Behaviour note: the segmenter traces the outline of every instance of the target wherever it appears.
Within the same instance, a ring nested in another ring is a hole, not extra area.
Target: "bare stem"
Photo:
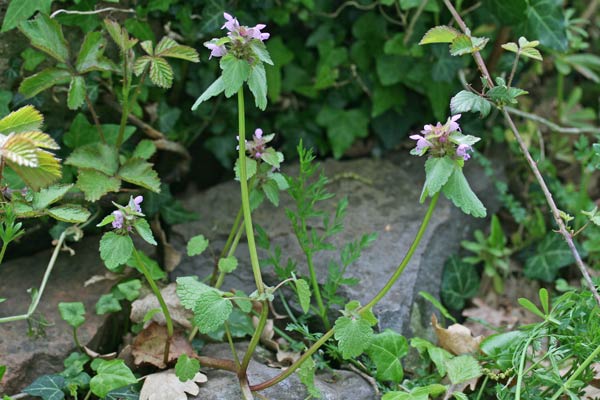
[[[560,216],[560,212],[554,201],[552,194],[549,190],[536,163],[529,152],[526,144],[520,134],[510,115],[506,109],[501,109],[505,119],[513,133],[526,160],[543,192],[547,202],[550,208],[559,232],[563,237],[571,251],[577,265],[589,289],[600,306],[600,296],[580,255],[574,244],[572,236],[566,227],[563,220]],[[493,81],[479,52],[474,52],[473,56],[479,69],[490,86],[493,87]],[[445,4],[464,33],[468,34],[469,30],[465,23],[449,0],[443,0]]]
[[[507,86],[510,87],[514,78],[518,64],[518,63],[520,56],[520,49],[519,49],[516,54],[513,64],[508,81]]]
[[[118,12],[131,13],[135,14],[137,12],[133,9],[124,9],[112,7],[103,8],[91,11],[86,11],[70,10],[60,9],[51,14],[49,18],[54,18],[58,15],[64,13],[64,14],[87,15],[92,15],[112,11]]]

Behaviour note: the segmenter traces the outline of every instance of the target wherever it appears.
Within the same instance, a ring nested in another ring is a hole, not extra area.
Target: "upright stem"
[[[557,96],[557,114],[559,123],[562,123],[563,108],[564,100],[564,76],[563,74],[559,72],[558,74],[557,81],[556,98]]]
[[[559,232],[563,237],[571,251],[574,257],[576,264],[580,271],[589,289],[592,293],[599,306],[600,304],[600,296],[580,255],[576,248],[571,235],[560,216],[560,212],[554,201],[553,197],[546,184],[538,168],[536,163],[529,152],[526,144],[520,134],[507,110],[503,108],[502,111],[503,115],[514,135],[525,158],[543,192],[547,202],[552,212],[555,222],[559,228]],[[478,67],[487,81],[491,88],[494,86],[491,76],[488,71],[484,61],[479,52],[474,52],[473,56]],[[449,0],[443,0],[445,4],[465,34],[468,34],[469,30],[465,23]]]
[[[246,162],[245,129],[245,111],[243,85],[238,92],[238,112],[239,134],[239,162],[240,186],[242,201],[242,210],[252,269],[257,290],[259,295],[265,294],[265,289],[261,274],[258,258],[253,228],[251,212],[249,200],[249,192],[247,178]],[[238,373],[239,383],[247,382],[246,371],[251,358],[258,343],[267,320],[269,308],[267,300],[262,301],[262,308],[260,318],[245,355]]]
[[[570,386],[599,355],[600,357],[600,346],[598,346],[584,361],[557,392],[553,396],[550,400],[555,400],[559,398],[565,390],[567,390]]]
[[[169,359],[169,355],[170,343],[174,332],[172,319],[166,303],[158,287],[154,281],[149,271],[146,267],[144,263],[136,249],[134,247],[133,252],[137,262],[153,292],[156,296],[161,307],[161,309],[165,317],[167,326],[167,339],[165,343],[164,351],[163,356],[163,360],[164,364],[168,364]]]
[[[228,258],[232,256],[236,249],[243,232],[243,226],[240,224],[238,227],[237,232],[228,250],[226,255],[227,257]],[[214,287],[218,289],[222,286],[226,273],[222,271],[219,271],[218,279],[217,280],[214,286]],[[223,256],[222,254],[221,259]]]
[[[326,330],[330,330],[330,325],[329,321],[327,317],[327,310],[324,305],[320,291],[319,283],[318,282],[315,269],[312,258],[312,254],[309,250],[305,250],[311,283],[313,288],[313,292],[316,300],[321,318],[324,324]]]
[[[361,314],[371,309],[391,288],[401,275],[406,266],[410,261],[420,243],[429,223],[440,194],[439,192],[433,196],[420,227],[409,249],[391,277],[384,287],[375,295],[373,299],[359,310]],[[310,357],[326,342],[335,334],[335,327],[327,332],[304,353],[300,358],[284,371],[280,374],[269,380],[259,384],[250,386],[253,391],[260,391],[272,386],[282,381],[288,377]]]
[[[3,259],[9,243],[8,241],[4,241],[2,244],[2,247],[0,251],[0,264],[2,263]]]
[[[510,87],[514,78],[518,64],[518,63],[520,56],[520,49],[519,49],[516,54],[513,64],[508,81],[507,86]]]

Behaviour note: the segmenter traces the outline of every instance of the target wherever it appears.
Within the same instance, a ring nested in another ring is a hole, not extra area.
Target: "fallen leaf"
[[[207,382],[207,377],[200,372],[195,375],[193,379],[185,382],[181,382],[175,373],[173,369],[168,370],[153,374],[147,376],[141,390],[139,400],[187,400],[186,392],[191,395],[196,395],[200,392],[197,383],[203,383]]]
[[[276,356],[277,364],[271,362],[270,366],[277,367],[289,366],[290,365],[300,358],[300,353],[296,352],[291,352],[281,349],[288,347],[288,343],[282,338],[275,340],[274,337],[275,333],[274,328],[274,322],[272,319],[268,319],[266,323],[260,338],[261,343],[267,348],[275,352]],[[253,319],[253,324],[255,328],[258,324],[258,318],[254,316]]]
[[[146,364],[150,364],[162,369],[166,367],[164,360],[164,355],[165,343],[168,336],[166,327],[155,323],[154,322],[138,334],[134,340],[131,348],[131,352],[134,358],[135,365]],[[192,357],[194,352],[190,344],[181,332],[176,331],[171,339],[169,350],[168,362],[174,362],[182,353]]]
[[[87,287],[93,284],[107,280],[114,281],[118,280],[123,276],[109,271],[102,275],[95,275],[90,278],[84,282],[84,287]]]
[[[181,304],[179,298],[176,293],[176,283],[174,282],[161,289],[161,293],[170,312],[173,322],[185,329],[191,329],[192,327],[190,320],[193,316],[192,312],[184,308]],[[133,322],[138,323],[142,323],[147,312],[161,307],[155,295],[152,293],[142,298],[137,300],[132,303],[130,317]],[[153,314],[151,319],[144,324],[148,326],[152,321],[162,325],[166,325],[166,321],[162,312],[158,312]]]
[[[431,318],[431,322],[434,328],[440,347],[456,355],[474,353],[479,350],[479,346],[484,337],[482,336],[473,337],[470,329],[460,324],[453,324],[446,329],[440,326],[438,323],[437,317],[433,314]]]
[[[519,306],[504,305],[495,307],[491,306],[482,299],[478,298],[472,299],[473,307],[463,310],[462,315],[470,319],[463,324],[470,329],[474,335],[479,335],[488,336],[497,332],[497,330],[491,329],[490,326],[507,330],[512,330],[518,326],[535,322],[535,315],[525,312],[523,308]],[[477,321],[483,321],[487,324],[482,324]]]
[[[116,358],[118,353],[114,352],[109,353],[105,354],[102,354],[90,349],[89,347],[83,345],[83,349],[86,354],[90,357],[94,359],[98,358],[106,360],[111,360]]]

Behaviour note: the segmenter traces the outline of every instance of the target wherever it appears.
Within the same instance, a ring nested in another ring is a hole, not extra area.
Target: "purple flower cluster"
[[[224,13],[224,17],[226,21],[221,29],[227,29],[227,35],[229,40],[217,39],[216,38],[204,43],[204,46],[208,48],[211,52],[209,59],[213,57],[221,57],[227,54],[228,50],[225,44],[230,43],[232,48],[242,48],[252,41],[257,40],[263,42],[269,38],[271,34],[261,31],[266,28],[266,24],[258,24],[253,27],[251,27],[240,25],[237,19],[228,13]]]
[[[446,155],[455,155],[466,161],[472,156],[468,153],[473,151],[471,144],[461,142],[460,138],[465,138],[468,136],[462,135],[460,126],[457,121],[461,117],[461,113],[456,115],[449,117],[445,124],[438,122],[435,126],[430,124],[425,125],[420,135],[411,135],[410,138],[416,141],[416,146],[410,154],[422,155],[429,151],[433,156],[442,157]],[[477,141],[477,138],[469,137]]]
[[[112,212],[114,219],[112,222],[112,227],[115,229],[123,229],[124,227],[129,231],[131,231],[131,227],[130,222],[134,220],[134,216],[129,214],[129,212],[141,213],[142,211],[140,204],[144,201],[143,196],[134,197],[136,198],[131,197],[128,205],[121,210],[121,209]]]
[[[263,131],[261,128],[257,128],[253,135],[253,140],[249,141],[247,140],[245,141],[246,147],[246,151],[249,152],[250,156],[257,160],[260,159],[268,148],[267,144],[274,138],[274,134],[263,135]],[[239,150],[239,145],[235,148]],[[237,136],[237,140],[239,141],[239,136]]]

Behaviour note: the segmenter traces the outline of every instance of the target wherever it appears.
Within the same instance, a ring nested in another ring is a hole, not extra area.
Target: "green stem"
[[[229,325],[228,321],[225,321],[224,326],[226,335],[235,363],[237,369],[239,370],[240,366],[240,363],[239,358],[234,345]]]
[[[600,346],[598,346],[584,361],[557,392],[554,395],[550,400],[555,400],[559,398],[559,397],[564,391],[569,389],[570,386],[584,371],[600,354]]]
[[[240,223],[236,234],[232,243],[231,244],[227,253],[227,258],[231,257],[235,251],[239,242],[240,239],[243,232],[243,225],[241,224]],[[218,289],[222,286],[226,273],[221,271],[220,270],[217,281],[214,286],[214,287]],[[221,258],[223,257],[222,255]]]
[[[226,242],[220,254],[219,259],[224,257],[227,252],[228,252],[236,234],[236,233],[240,228],[240,224],[242,220],[242,210],[241,206],[236,216],[235,220],[233,224]],[[210,280],[210,285],[213,286],[215,285],[218,279],[218,266],[219,265],[215,264]]]
[[[562,121],[563,110],[564,98],[564,76],[563,74],[559,72],[557,79],[557,95],[556,93],[557,101],[557,111],[558,121]]]
[[[0,251],[0,264],[2,263],[3,259],[9,243],[8,241],[4,241],[2,245],[2,247]]]
[[[265,293],[265,289],[261,274],[254,235],[249,198],[249,194],[246,165],[245,125],[244,89],[242,85],[238,92],[238,113],[239,135],[239,162],[240,186],[242,202],[242,209],[247,241],[253,274],[258,294],[261,295]],[[267,319],[269,310],[267,300],[262,302],[261,315],[256,329],[252,337],[248,348],[242,362],[238,375],[240,382],[247,381],[246,373],[249,362],[259,341]]]
[[[1,318],[0,319],[0,323],[15,322],[15,321],[26,320],[30,318],[36,310],[44,291],[52,271],[56,262],[58,255],[67,235],[68,230],[67,228],[60,236],[54,250],[45,272],[38,292],[28,309],[28,312],[25,314]]]
[[[168,365],[170,343],[174,332],[172,319],[166,303],[163,298],[159,288],[154,281],[149,271],[146,267],[144,263],[136,249],[134,247],[133,252],[137,262],[142,272],[151,288],[153,292],[156,296],[161,307],[163,313],[165,317],[167,326],[167,339],[165,343],[163,358],[164,363]]]
[[[77,328],[73,327],[73,338],[76,345],[80,350],[83,350],[83,347],[80,342],[78,337]]]
[[[484,390],[486,386],[490,376],[486,375],[484,380],[481,386],[477,396],[475,400],[480,400]]]
[[[429,223],[440,194],[438,191],[432,198],[427,211],[415,238],[412,243],[408,251],[392,276],[387,283],[371,301],[365,306],[360,309],[361,314],[372,308],[391,288],[402,273],[407,264],[410,262],[411,258],[418,247],[420,242]],[[328,340],[335,334],[335,326],[326,333],[316,342],[295,362],[288,368],[280,374],[265,382],[255,385],[249,387],[254,391],[260,391],[272,386],[282,381],[288,377],[310,357]]]
[[[517,379],[515,396],[515,400],[520,400],[522,382],[524,374],[525,363],[528,349],[531,342],[537,335],[537,333],[535,330],[529,337],[526,342],[520,359],[519,368],[517,375]]]
[[[319,309],[319,313],[324,324],[326,330],[330,330],[330,325],[329,321],[327,317],[327,310],[323,303],[319,285],[317,278],[316,273],[312,259],[312,254],[305,250],[306,257],[312,286],[314,295]]]
[[[507,86],[510,87],[514,78],[518,64],[518,63],[520,56],[520,49],[519,49],[516,54],[513,64],[508,81]]]

